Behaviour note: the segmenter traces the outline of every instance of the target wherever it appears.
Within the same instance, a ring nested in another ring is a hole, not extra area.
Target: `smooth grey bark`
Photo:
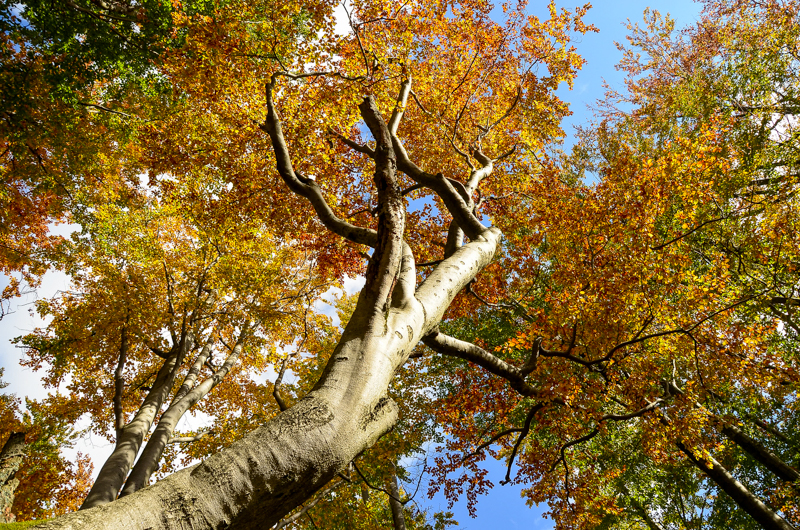
[[[394,530],[406,530],[406,527],[404,511],[404,506],[400,501],[400,495],[397,477],[393,472],[389,485],[389,502],[393,520]]]
[[[243,342],[246,332],[246,325],[231,353],[217,371],[198,385],[192,388],[200,369],[208,358],[211,350],[211,341],[208,342],[199,355],[170,406],[161,416],[157,426],[132,470],[121,492],[120,497],[129,495],[149,484],[150,477],[158,468],[162,455],[172,436],[177,423],[186,412],[212,390],[230,371],[237,362],[243,348]]]
[[[15,516],[11,511],[19,481],[16,477],[16,473],[19,469],[26,449],[25,434],[20,432],[12,432],[4,444],[2,450],[0,450],[0,522],[6,522],[10,523],[15,521]]]
[[[538,390],[525,381],[525,370],[509,364],[474,344],[451,337],[434,330],[433,332],[423,338],[423,342],[429,347],[440,354],[460,358],[480,366],[490,372],[507,380],[512,388],[524,396],[531,397],[538,395]]]
[[[172,402],[175,403],[181,400],[194,386],[201,370],[210,358],[214,342],[213,334],[209,334],[207,341],[195,359],[194,363],[187,373],[181,386],[178,390],[173,398]]]
[[[423,336],[438,323],[453,297],[491,260],[498,243],[498,230],[488,229],[484,238],[468,243],[436,269],[416,291],[414,299],[404,308],[391,308],[376,322],[364,315],[361,299],[317,385],[293,406],[231,446],[193,468],[180,471],[132,495],[94,509],[77,512],[46,524],[43,528],[76,529],[116,529],[139,528],[166,529],[191,528],[258,528],[271,526],[326,484],[351,461],[392,427],[397,417],[397,406],[385,395],[391,378]]]
[[[424,174],[419,178],[435,185],[446,204],[451,204],[470,241],[434,269],[420,286],[416,287],[415,265],[403,237],[405,206],[394,172],[401,166],[395,147],[401,145],[395,135],[402,111],[399,103],[387,127],[370,96],[358,107],[376,142],[374,182],[378,192],[378,231],[356,227],[334,216],[315,183],[294,173],[272,97],[275,75],[267,86],[267,119],[262,128],[269,134],[275,153],[278,172],[292,191],[309,199],[322,223],[336,234],[375,247],[367,268],[366,281],[351,317],[318,382],[307,395],[261,427],[196,466],[178,472],[153,485],[111,503],[72,514],[44,524],[42,528],[102,530],[100,529],[261,528],[272,526],[318,491],[394,425],[399,409],[386,393],[396,370],[406,361],[416,345],[438,325],[454,297],[489,263],[498,247],[500,231],[482,226],[446,178]]]
[[[317,494],[314,499],[305,504],[300,510],[298,510],[290,516],[280,521],[275,525],[274,530],[278,530],[298,520],[317,504],[331,492],[343,484],[343,480],[337,482],[333,482]]]
[[[134,462],[145,437],[149,431],[156,416],[171,391],[177,369],[182,362],[188,348],[186,333],[184,333],[180,343],[175,346],[159,370],[155,381],[138,411],[132,420],[122,428],[113,451],[102,467],[88,495],[80,509],[83,510],[114,501],[123,485]]]
[[[757,461],[763,465],[779,478],[786,481],[793,482],[800,480],[800,473],[775,455],[765,447],[736,427],[732,425],[724,424],[721,432],[728,438],[744,450]]]
[[[737,505],[749,515],[763,528],[769,530],[794,530],[793,526],[786,521],[754,495],[742,484],[737,480],[717,461],[712,457],[699,458],[679,440],[676,444],[692,463],[707,476],[722,490],[731,497]]]

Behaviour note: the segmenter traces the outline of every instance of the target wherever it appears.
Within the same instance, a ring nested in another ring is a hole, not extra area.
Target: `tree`
[[[506,481],[527,482],[529,501],[547,501],[560,528],[679,526],[693,524],[742,525],[787,529],[794,522],[791,441],[774,423],[795,424],[797,370],[794,319],[797,249],[793,122],[785,119],[787,138],[773,136],[775,111],[793,116],[796,12],[794,4],[708,4],[703,22],[673,41],[670,24],[652,16],[649,31],[634,30],[632,40],[648,52],[645,65],[628,55],[632,112],[609,108],[570,158],[549,158],[543,147],[562,134],[556,125],[567,110],[552,92],[581,66],[566,33],[589,31],[577,13],[551,11],[551,20],[542,22],[509,5],[502,25],[488,3],[409,3],[399,7],[366,2],[352,5],[349,36],[333,33],[330,5],[230,3],[211,17],[176,14],[175,27],[186,39],[159,57],[158,70],[182,99],[175,112],[142,127],[135,145],[136,167],[147,168],[148,194],[178,198],[179,207],[218,219],[237,213],[309,251],[324,278],[365,271],[366,283],[332,353],[293,360],[303,382],[287,395],[272,387],[281,413],[209,458],[133,494],[51,523],[50,527],[198,526],[295,524],[336,487],[332,506],[354,504],[351,465],[364,485],[387,484],[363,508],[378,517],[376,505],[392,506],[396,527],[417,521],[393,486],[399,449],[387,433],[416,396],[393,394],[393,383],[436,393],[423,409],[447,435],[433,477],[451,497],[465,492],[471,504],[492,485],[476,463],[488,455],[507,459]],[[367,463],[356,458],[382,438]],[[724,492],[710,500],[698,496],[712,487]],[[651,488],[668,482],[675,486],[654,496]],[[782,448],[763,433],[789,440]],[[217,188],[193,187],[196,178]],[[770,43],[759,62],[764,35]]]
[[[104,192],[134,184],[143,168],[137,167],[131,154],[140,125],[165,113],[176,100],[152,64],[166,50],[179,46],[183,36],[173,27],[173,11],[190,14],[214,12],[210,4],[189,2],[179,5],[159,0],[140,2],[71,1],[57,5],[35,0],[24,3],[4,1],[0,4],[1,53],[0,82],[4,96],[0,106],[0,171],[4,188],[0,198],[0,271],[13,278],[0,297],[1,302],[19,295],[26,284],[33,287],[52,261],[47,254],[63,240],[49,229],[52,224],[68,221],[70,214],[105,200]]]
[[[340,39],[331,34],[330,18],[313,19],[305,40],[281,40],[273,22],[271,41],[246,30],[251,4],[233,7],[213,20],[187,20],[187,47],[165,59],[165,70],[191,101],[183,114],[151,126],[151,145],[143,142],[151,173],[165,189],[199,166],[191,157],[213,156],[208,166],[227,173],[243,204],[249,190],[267,191],[292,208],[317,215],[275,218],[275,222],[306,230],[315,248],[327,250],[329,256],[356,255],[351,244],[370,247],[365,286],[339,342],[314,388],[281,414],[196,467],[180,471],[137,493],[48,524],[94,526],[131,524],[164,527],[188,524],[257,526],[273,524],[334,477],[397,422],[397,405],[385,394],[392,379],[422,337],[433,332],[455,297],[496,255],[503,219],[497,218],[489,229],[479,220],[477,189],[525,188],[527,179],[513,180],[516,167],[558,134],[557,119],[567,111],[552,93],[561,81],[570,81],[581,61],[568,45],[567,30],[587,31],[579,20],[586,9],[558,13],[553,5],[549,22],[522,15],[521,7],[509,11],[505,26],[489,19],[490,5],[446,3],[392,6],[354,5],[352,36]],[[418,284],[414,253],[441,261]],[[271,143],[277,173],[265,173],[262,141]],[[406,213],[406,194],[428,202],[422,210]],[[353,207],[365,209],[361,226],[343,219]],[[450,226],[443,256],[429,246]],[[186,143],[172,132],[180,123],[193,129]],[[267,216],[278,204],[254,204],[254,211]],[[296,5],[273,5],[274,13],[297,12]],[[222,140],[225,148],[203,153],[201,147]],[[349,243],[332,245],[322,227]],[[306,7],[309,11],[330,14],[329,7]],[[365,124],[366,143],[360,138],[359,119]],[[116,515],[137,510],[142,519]],[[321,118],[313,119],[305,109],[316,108]],[[157,505],[169,506],[169,514],[152,508]],[[250,53],[272,47],[271,54]]]
[[[590,528],[600,524],[676,527],[693,524],[715,527],[789,528],[796,523],[796,478],[790,446],[770,441],[757,423],[796,422],[797,336],[787,317],[796,289],[796,210],[792,105],[796,82],[797,6],[793,3],[708,3],[701,23],[674,35],[672,22],[648,14],[647,29],[632,28],[632,46],[622,66],[631,74],[628,93],[616,96],[633,109],[601,108],[600,123],[585,131],[584,142],[529,199],[527,212],[538,220],[538,231],[523,223],[512,235],[533,249],[507,281],[505,299],[484,310],[498,322],[493,329],[477,329],[468,318],[453,334],[474,344],[443,337],[428,342],[435,351],[474,362],[507,379],[520,397],[508,398],[508,389],[457,362],[432,361],[436,368],[463,382],[443,392],[439,418],[455,436],[441,462],[443,487],[457,488],[470,481],[475,468],[447,477],[496,443],[510,466],[506,479],[530,483],[530,500],[547,502],[561,528]],[[482,482],[469,486],[475,491],[488,485]]]
[[[78,434],[71,428],[71,424],[58,409],[56,397],[48,404],[27,400],[24,408],[20,407],[20,400],[13,395],[1,394],[0,399],[0,416],[1,420],[0,437],[4,443],[0,458],[0,499],[2,503],[2,522],[12,522],[16,519],[49,518],[75,510],[88,490],[92,467],[89,457],[78,453],[76,463],[69,462],[59,451],[71,447]],[[7,386],[0,380],[0,388]]]

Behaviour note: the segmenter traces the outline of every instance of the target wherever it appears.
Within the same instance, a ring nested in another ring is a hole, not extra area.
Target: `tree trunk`
[[[400,500],[400,495],[397,478],[396,474],[393,474],[389,486],[389,502],[392,514],[394,530],[406,530],[404,511],[404,507]]]
[[[150,438],[124,486],[119,497],[127,496],[144,487],[149,483],[151,475],[157,470],[161,458],[178,422],[186,412],[206,395],[226,376],[237,361],[242,350],[245,331],[243,331],[232,352],[220,368],[196,387],[190,390],[186,381],[176,395],[176,399],[162,415],[155,430]],[[199,355],[194,367],[201,366],[208,357],[210,350],[210,344]],[[187,380],[193,375],[191,370]],[[182,392],[186,388],[186,392]]]
[[[83,510],[114,501],[123,485],[134,462],[144,439],[150,429],[155,417],[171,391],[175,375],[186,353],[187,346],[185,336],[161,366],[154,383],[134,418],[122,428],[114,450],[102,467],[95,482],[80,509]]]
[[[124,424],[124,418],[122,405],[122,401],[124,389],[124,368],[127,360],[128,346],[127,324],[122,326],[121,337],[120,353],[117,366],[114,377],[114,383],[115,387],[113,399],[113,404],[115,423],[115,428],[117,439],[121,439],[122,431]]]
[[[766,448],[736,427],[731,425],[723,425],[722,433],[753,457],[757,461],[763,465],[779,478],[786,481],[793,482],[800,480],[800,473],[775,455]]]
[[[402,305],[386,308],[375,321],[371,303],[365,305],[368,289],[362,291],[357,307],[318,383],[307,395],[287,410],[235,443],[196,466],[182,470],[147,488],[109,504],[67,515],[41,526],[50,529],[98,529],[269,528],[326,484],[351,461],[392,427],[397,417],[397,406],[385,395],[392,377],[424,335],[436,327],[453,298],[492,258],[497,247],[499,231],[487,228],[482,236],[459,248],[453,256],[442,262]]]
[[[692,463],[705,474],[722,490],[729,495],[734,502],[757,522],[763,528],[769,530],[794,530],[794,527],[781,517],[754,495],[742,484],[738,481],[718,462],[713,457],[699,458],[679,440],[676,444]]]
[[[438,325],[454,297],[490,262],[498,246],[500,232],[495,228],[484,228],[444,176],[427,174],[410,165],[401,144],[394,137],[403,109],[399,103],[387,127],[373,98],[367,96],[358,108],[376,143],[370,155],[375,162],[374,180],[378,200],[377,231],[354,226],[336,217],[314,181],[295,174],[272,97],[275,75],[267,86],[267,119],[262,128],[271,136],[278,172],[292,191],[308,199],[322,223],[336,234],[374,249],[365,274],[366,280],[353,313],[318,382],[306,396],[262,426],[200,464],[178,472],[153,485],[114,502],[47,522],[41,528],[96,530],[104,529],[269,528],[315,493],[395,425],[399,408],[386,394],[395,372],[408,358],[415,346]],[[417,289],[414,257],[404,239],[405,203],[394,172],[401,164],[419,179],[432,185],[471,240],[441,262]],[[471,181],[491,172],[491,160],[487,159],[483,169],[472,173]],[[404,102],[411,85],[408,80],[401,91]],[[401,158],[397,160],[393,145],[400,150]]]
[[[23,458],[26,446],[24,433],[13,433],[12,431],[0,452],[0,522],[4,522],[11,523],[15,521],[15,516],[11,511],[15,496],[15,492],[20,480],[15,477]]]

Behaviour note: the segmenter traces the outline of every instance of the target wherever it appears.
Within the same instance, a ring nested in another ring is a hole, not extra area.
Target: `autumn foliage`
[[[34,30],[47,33],[49,7],[31,3],[21,15],[36,23],[5,32],[2,53],[36,80],[21,89],[11,67],[0,71],[25,106],[6,112],[0,156],[5,186],[0,268],[33,285],[48,266],[68,273],[71,289],[36,306],[49,325],[17,340],[27,350],[23,364],[44,372],[45,384],[68,393],[31,406],[68,424],[89,416],[92,432],[117,444],[83,508],[115,502],[159,478],[228,447],[313,392],[328,371],[342,330],[362,302],[343,294],[333,319],[320,310],[346,279],[366,275],[365,300],[383,248],[371,243],[386,227],[386,189],[376,174],[385,153],[365,106],[377,108],[390,137],[397,190],[403,260],[412,259],[413,287],[490,226],[504,235],[492,262],[454,298],[442,320],[404,360],[386,391],[400,411],[394,429],[345,468],[277,527],[399,528],[398,512],[408,528],[446,528],[452,516],[412,507],[417,482],[454,500],[464,494],[472,511],[482,495],[509,482],[524,484],[528,503],[546,503],[557,528],[789,528],[800,523],[797,499],[798,272],[799,254],[796,149],[798,7],[795,2],[706,2],[700,22],[677,32],[669,18],[648,10],[643,26],[632,24],[620,67],[628,74],[625,91],[608,93],[570,153],[559,152],[560,120],[570,112],[555,90],[572,83],[583,62],[570,38],[596,29],[582,22],[589,5],[568,12],[549,4],[547,21],[528,14],[526,5],[477,2],[251,2],[233,0],[218,4],[74,4],[70,16],[99,20],[110,41],[88,40],[79,53],[93,67],[69,77],[49,69],[60,60]],[[56,458],[48,468],[24,471],[53,506],[23,495],[15,506],[19,518],[51,516],[77,508],[89,486],[85,459],[74,468]],[[148,43],[140,55],[127,46],[122,67],[110,60],[116,39]],[[507,462],[506,477],[489,477],[479,463],[489,456]],[[189,409],[207,419],[202,431],[177,427]],[[78,227],[68,239],[55,237],[47,230],[58,219]],[[76,485],[71,495],[52,490],[60,475]],[[27,428],[33,440],[56,440],[37,433],[48,423],[43,419]],[[81,36],[88,19],[78,18],[70,31]],[[120,18],[141,28],[129,35]],[[389,290],[402,291],[401,273]],[[19,293],[13,282],[4,297]]]

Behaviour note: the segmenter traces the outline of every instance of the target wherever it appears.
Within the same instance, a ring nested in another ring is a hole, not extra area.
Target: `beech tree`
[[[364,271],[366,284],[339,341],[314,387],[279,415],[198,465],[173,474],[150,487],[48,524],[52,527],[105,527],[262,526],[276,523],[338,474],[396,424],[398,407],[386,394],[393,377],[423,337],[434,332],[453,300],[497,254],[503,219],[489,220],[480,213],[480,194],[527,186],[516,166],[529,164],[547,141],[560,135],[557,119],[568,111],[553,93],[560,83],[571,80],[582,62],[569,46],[568,32],[588,30],[580,20],[586,8],[568,14],[550,6],[550,21],[524,15],[524,4],[510,8],[502,25],[489,18],[493,5],[447,3],[394,6],[367,3],[350,5],[351,34],[341,37],[333,34],[332,4],[230,4],[209,16],[176,13],[172,21],[187,36],[183,47],[164,53],[157,66],[183,99],[183,105],[159,121],[139,124],[131,167],[147,169],[153,193],[164,194],[191,181],[200,167],[217,174],[231,205],[313,250],[316,262],[339,274]],[[128,332],[122,317],[109,330],[117,329],[121,352]],[[409,198],[424,206],[407,211]],[[430,266],[418,273],[417,259]]]
[[[280,344],[291,343],[303,329],[303,308],[319,287],[309,275],[303,252],[286,245],[280,250],[259,227],[236,223],[236,241],[230,239],[231,224],[219,224],[213,232],[202,227],[210,220],[195,218],[192,224],[172,208],[146,200],[128,212],[113,204],[96,208],[69,250],[73,280],[70,292],[57,299],[38,304],[41,315],[54,317],[49,327],[20,340],[29,349],[26,364],[36,367],[47,364],[46,386],[57,387],[68,377],[69,406],[58,404],[74,420],[88,411],[94,432],[111,438],[116,445],[84,503],[85,508],[114,500],[123,484],[123,497],[148,484],[169,443],[188,443],[192,437],[176,436],[175,429],[180,418],[220,384],[240,386],[239,405],[252,398],[252,381],[247,374],[262,370]],[[145,444],[145,439],[157,419],[159,423]],[[262,347],[266,341],[274,342],[272,347]],[[134,466],[140,447],[144,451]],[[206,432],[192,435],[199,440]]]
[[[547,502],[559,528],[681,525],[699,518],[676,513],[675,500],[693,494],[692,508],[703,508],[698,495],[711,484],[730,499],[714,503],[720,526],[734,521],[785,530],[794,523],[795,464],[762,433],[786,436],[774,423],[794,424],[797,380],[795,320],[797,241],[793,135],[796,5],[777,2],[708,3],[703,22],[673,42],[670,23],[653,14],[645,32],[633,28],[632,43],[646,50],[646,64],[627,54],[632,112],[608,107],[569,158],[546,149],[563,134],[557,123],[569,111],[554,93],[582,65],[568,35],[593,30],[581,22],[586,6],[570,13],[549,5],[549,21],[525,14],[526,5],[503,5],[503,15],[488,2],[356,2],[342,6],[350,33],[336,34],[331,3],[276,2],[230,2],[203,13],[175,9],[170,27],[180,43],[162,47],[152,65],[172,94],[167,105],[141,98],[160,118],[126,122],[136,138],[108,155],[124,179],[108,178],[122,219],[145,203],[174,208],[181,223],[209,220],[175,249],[174,269],[142,259],[141,244],[130,245],[132,260],[103,269],[85,302],[63,298],[50,332],[28,339],[33,351],[77,353],[50,340],[105,318],[104,344],[82,336],[107,376],[96,388],[104,387],[106,427],[111,419],[111,374],[128,342],[128,314],[143,303],[116,304],[105,295],[130,288],[140,267],[161,299],[150,311],[134,314],[142,363],[188,355],[190,328],[197,361],[202,362],[207,320],[217,320],[232,345],[258,309],[248,303],[229,311],[237,318],[217,317],[202,279],[206,260],[184,249],[201,249],[199,233],[224,234],[234,260],[254,257],[264,264],[297,250],[324,281],[362,273],[366,279],[334,347],[323,321],[291,361],[273,356],[278,380],[257,390],[258,427],[220,440],[208,435],[187,452],[206,459],[142,489],[162,452],[146,453],[144,478],[134,472],[131,495],[116,496],[136,451],[103,475],[119,477],[81,511],[45,524],[47,528],[143,528],[301,526],[314,507],[335,495],[327,519],[335,526],[358,494],[365,512],[388,505],[396,528],[416,525],[420,514],[403,508],[409,493],[400,491],[398,457],[435,438],[444,446],[430,467],[435,487],[474,503],[493,483],[477,465],[486,456],[506,459],[505,482],[525,482],[529,502]],[[265,284],[264,278],[226,271],[219,279],[246,293]],[[93,192],[75,219],[103,213]],[[103,242],[90,221],[81,236],[90,248]],[[175,331],[170,345],[161,345],[155,321]],[[406,419],[414,415],[439,429],[414,431]],[[156,388],[183,393],[172,372]],[[648,496],[648,485],[671,482],[675,489]],[[182,296],[173,293],[173,274],[186,280]],[[300,376],[295,387],[281,383],[287,369]],[[162,416],[167,431],[174,421],[168,407]],[[157,450],[171,432],[152,436]],[[187,364],[186,389],[197,389]],[[757,464],[737,465],[747,453]],[[173,297],[194,301],[175,308]],[[775,121],[775,97],[784,116]],[[101,319],[94,307],[111,307]]]
[[[20,520],[49,518],[76,510],[90,487],[92,465],[89,457],[78,453],[76,462],[71,462],[59,452],[66,447],[71,447],[78,434],[72,427],[69,417],[62,414],[51,414],[57,407],[54,398],[45,403],[26,400],[24,407],[14,395],[2,394],[0,398],[0,439],[3,443],[0,459],[0,500],[2,504],[0,522],[12,522],[16,519]],[[0,389],[8,385],[0,379]]]

